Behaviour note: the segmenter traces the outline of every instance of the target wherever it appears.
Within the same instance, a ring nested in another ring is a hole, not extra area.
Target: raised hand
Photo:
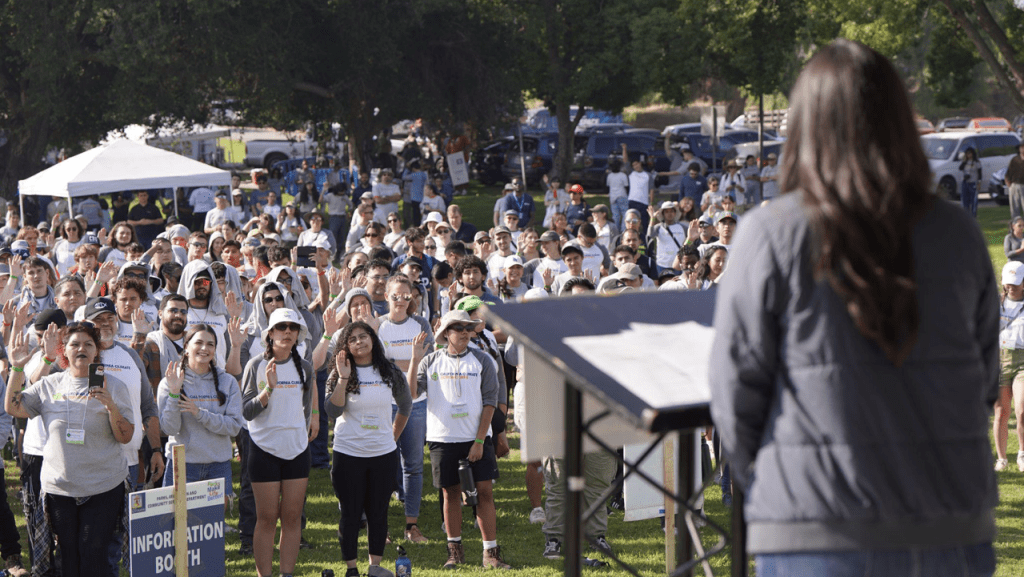
[[[553,269],[546,267],[541,272],[542,279],[545,287],[551,286],[556,278],[555,272]]]
[[[97,276],[95,271],[90,270],[84,272],[84,278],[86,287],[90,287],[96,280],[96,276]]]
[[[235,293],[229,291],[225,298],[225,304],[230,317],[237,318],[241,316],[244,310],[244,303],[239,299]]]
[[[349,286],[351,283],[351,271],[346,267],[340,270],[336,269],[332,269],[328,275],[329,288],[330,294],[341,295],[344,288],[344,280],[347,273]]]
[[[151,331],[151,326],[144,313],[140,307],[132,313],[131,317],[133,332],[147,334]]]
[[[269,362],[266,364],[265,375],[265,379],[268,387],[272,390],[276,388],[278,380],[277,375],[276,362]]]
[[[107,245],[108,233],[106,228],[101,228],[97,234],[97,238],[101,246]]]
[[[410,366],[418,366],[420,361],[429,351],[429,347],[427,344],[427,332],[421,332],[414,338],[412,346],[412,355],[410,363]]]
[[[175,395],[180,394],[184,379],[184,365],[179,361],[177,362],[173,361],[168,363],[165,373],[165,379],[170,393]]]
[[[494,278],[487,278],[486,284],[489,290],[492,294],[497,295],[498,293],[498,287],[496,282]]]
[[[4,323],[11,325],[15,317],[17,306],[17,301],[13,299],[4,303],[3,307],[2,312],[4,319]]]
[[[19,255],[12,256],[9,264],[10,270],[10,274],[17,277],[21,278],[23,273],[23,258]]]
[[[328,309],[324,315],[324,322],[325,334],[332,336],[344,325],[344,321],[347,316],[343,309],[337,308],[339,309]]]
[[[598,280],[592,269],[585,269],[584,272],[584,278],[585,278],[596,285]]]
[[[228,334],[230,342],[233,348],[239,347],[243,344],[246,337],[244,328],[242,326],[241,320],[240,316],[234,315],[228,325]]]
[[[28,323],[35,315],[35,313],[31,313],[31,301],[26,301],[17,308],[14,321],[16,330],[19,330],[25,327]]]
[[[179,400],[179,407],[181,412],[188,412],[194,416],[198,416],[199,408],[191,398],[183,397]]]
[[[22,331],[17,331],[12,337],[11,343],[8,349],[7,353],[12,366],[23,367],[31,357],[32,351],[29,346],[28,339]]]
[[[699,219],[695,219],[690,221],[688,228],[687,235],[687,241],[695,241],[699,239],[700,234],[699,223]]]
[[[59,330],[56,323],[51,323],[46,329],[43,334],[41,340],[43,347],[44,355],[50,359],[55,359],[57,355],[58,347],[60,343]]]
[[[342,383],[346,383],[350,376],[352,370],[348,358],[347,349],[343,350],[340,350],[335,357],[335,367],[339,376],[339,386],[345,387]]]
[[[101,283],[106,283],[115,278],[118,271],[117,265],[112,261],[107,261],[100,266],[97,276],[97,280]]]

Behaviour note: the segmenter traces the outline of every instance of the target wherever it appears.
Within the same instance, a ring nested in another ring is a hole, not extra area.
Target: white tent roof
[[[25,195],[56,196],[69,198],[132,190],[208,186],[230,186],[230,173],[169,151],[126,140],[120,140],[84,152],[57,164],[25,180],[19,181],[19,193]]]

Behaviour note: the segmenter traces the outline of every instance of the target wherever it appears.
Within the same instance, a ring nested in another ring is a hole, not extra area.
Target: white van
[[[957,131],[921,135],[921,142],[932,171],[933,184],[938,194],[949,199],[959,199],[962,174],[959,169],[965,149],[973,148],[982,164],[982,178],[979,184],[979,193],[983,191],[994,172],[1006,167],[1013,156],[1017,154],[1020,140],[1017,134],[1012,132],[988,133],[962,132]]]

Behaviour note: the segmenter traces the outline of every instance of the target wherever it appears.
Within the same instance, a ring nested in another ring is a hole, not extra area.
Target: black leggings
[[[62,576],[67,577],[77,577],[96,574],[97,568],[109,568],[108,547],[123,512],[125,496],[123,482],[109,491],[91,496],[85,503],[78,505],[75,498],[50,494],[46,496],[52,529],[57,535],[61,557]]]
[[[331,474],[333,487],[341,504],[342,512],[340,527],[342,556],[343,562],[358,559],[358,541],[362,515],[366,513],[369,555],[383,555],[388,530],[387,515],[390,498],[395,488],[398,454],[397,450],[382,456],[365,458],[351,456],[335,451]]]

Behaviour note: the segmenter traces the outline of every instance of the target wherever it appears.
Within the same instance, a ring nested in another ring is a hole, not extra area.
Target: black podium
[[[581,568],[581,525],[623,484],[620,479],[591,510],[582,511],[582,460],[584,440],[614,454],[617,448],[603,441],[595,431],[611,419],[652,436],[654,440],[634,463],[624,462],[625,476],[638,475],[686,510],[695,491],[693,484],[694,443],[684,441],[693,438],[681,434],[676,461],[678,465],[676,492],[666,490],[662,483],[639,470],[639,466],[671,431],[689,431],[710,424],[706,350],[710,347],[715,293],[711,291],[670,291],[629,293],[613,296],[591,295],[489,306],[485,312],[487,320],[523,345],[546,386],[561,381],[564,396],[556,399],[554,390],[544,390],[548,402],[536,407],[531,399],[526,405],[545,412],[559,405],[565,414],[562,428],[567,485],[567,503],[565,540],[565,576],[578,576]],[[690,538],[692,531],[680,526],[676,538],[676,559],[682,561],[672,575],[688,575],[699,562],[723,549],[725,539],[699,559],[694,559],[694,545]],[[734,519],[733,575],[744,575],[746,567],[741,510],[742,499],[738,499]],[[597,400],[602,408],[584,416],[584,395]],[[531,364],[526,365],[527,400],[538,385],[530,380]],[[633,575],[640,574],[613,555],[615,561]],[[725,530],[710,523],[724,538]]]

